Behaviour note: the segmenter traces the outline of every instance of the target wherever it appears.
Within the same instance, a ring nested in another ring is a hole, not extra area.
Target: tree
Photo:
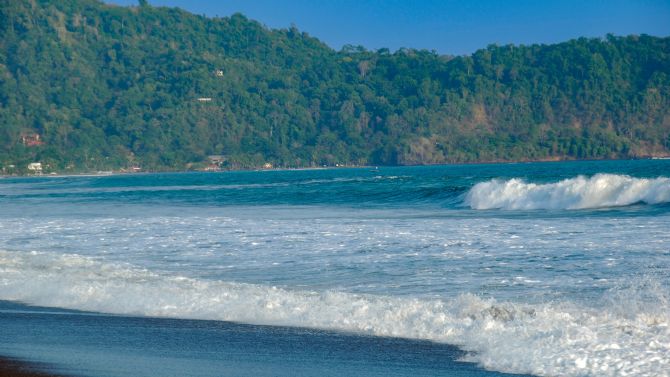
[[[0,66],[0,168],[48,158],[57,170],[116,169],[137,165],[157,170],[180,169],[206,163],[208,155],[225,155],[227,167],[250,168],[270,161],[276,166],[348,163],[405,164],[557,158],[606,158],[670,153],[670,38],[639,36],[580,39],[552,45],[490,46],[469,56],[449,57],[430,51],[409,49],[369,51],[360,46],[346,46],[338,52],[294,27],[274,31],[240,14],[219,18],[197,16],[175,8],[150,8],[148,1],[138,1],[144,12],[88,0],[40,1],[0,1],[1,36]],[[28,142],[37,135],[44,144]]]

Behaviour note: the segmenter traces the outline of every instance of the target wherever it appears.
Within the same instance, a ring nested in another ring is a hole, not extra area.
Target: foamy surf
[[[465,204],[474,209],[482,210],[487,209],[524,210],[543,209],[585,209],[626,206],[638,203],[656,204],[670,202],[670,179],[662,177],[653,179],[635,178],[625,175],[603,174],[597,174],[591,177],[580,176],[554,183],[542,184],[528,183],[520,179],[500,180],[496,179],[476,184],[466,195]]]
[[[595,308],[572,302],[554,302],[534,305],[499,301],[466,294],[447,300],[434,300],[353,294],[333,291],[301,291],[260,285],[201,280],[158,273],[128,265],[104,263],[82,256],[50,253],[0,252],[0,299],[26,302],[30,304],[131,315],[234,321],[246,323],[308,327],[367,333],[376,335],[423,339],[458,345],[470,352],[468,359],[488,369],[546,376],[669,376],[670,366],[670,312],[667,293],[659,288],[645,288],[645,292],[620,290]],[[640,303],[640,296],[649,298]]]

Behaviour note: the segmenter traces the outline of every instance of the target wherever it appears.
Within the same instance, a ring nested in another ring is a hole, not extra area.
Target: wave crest
[[[637,203],[657,204],[670,202],[670,179],[662,177],[653,179],[635,178],[625,175],[603,174],[597,174],[591,177],[580,176],[554,183],[542,184],[527,183],[520,179],[500,180],[496,179],[476,184],[466,195],[465,204],[474,209],[482,210],[487,209],[524,210],[541,209],[588,209],[631,205]]]
[[[670,318],[667,309],[667,291],[655,289],[645,292],[653,297],[634,308],[608,305],[593,309],[573,302],[555,302],[533,305],[498,301],[465,294],[446,300],[363,295],[341,292],[297,291],[261,285],[202,280],[166,275],[131,266],[102,263],[82,256],[0,251],[0,299],[26,302],[32,304],[120,314],[235,321],[251,323],[308,327],[362,332],[376,335],[424,339],[458,345],[471,353],[466,357],[488,369],[545,376],[669,376],[662,371],[670,371]],[[637,298],[645,296],[636,291],[631,294]]]

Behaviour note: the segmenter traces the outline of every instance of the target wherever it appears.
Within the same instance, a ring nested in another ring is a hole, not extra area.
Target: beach
[[[3,358],[0,357],[0,377],[64,377],[44,372],[43,369],[38,366],[16,360]]]
[[[508,375],[483,370],[471,363],[457,361],[465,354],[456,347],[424,341],[368,336],[346,333],[287,327],[249,325],[216,321],[204,321],[118,316],[40,307],[32,307],[9,302],[0,302],[0,331],[4,336],[0,343],[0,353],[24,360],[39,361],[35,366],[5,358],[2,367],[7,376],[138,376],[192,376],[196,377],[235,376],[333,376],[350,375],[383,376],[458,376],[495,377]]]
[[[369,169],[120,175],[88,177],[10,177],[0,183],[0,355],[46,367],[49,373],[87,377],[154,376],[398,375],[499,376],[505,373],[544,376],[663,376],[670,368],[670,330],[667,306],[670,276],[670,177],[670,160],[647,160],[428,166]]]

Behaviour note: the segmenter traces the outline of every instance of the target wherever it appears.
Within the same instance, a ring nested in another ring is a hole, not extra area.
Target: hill
[[[428,50],[370,51],[350,45],[338,52],[296,28],[272,30],[239,14],[221,18],[207,18],[173,8],[154,7],[142,2],[137,7],[118,7],[91,0],[0,0],[0,173],[24,172],[29,162],[40,161],[47,170],[63,172],[117,169],[137,166],[152,170],[178,170],[204,167],[213,162],[224,168],[250,168],[269,163],[280,166],[431,164],[453,162],[639,157],[670,154],[670,39],[644,35],[573,40],[555,45],[489,46],[469,56],[442,56]]]

